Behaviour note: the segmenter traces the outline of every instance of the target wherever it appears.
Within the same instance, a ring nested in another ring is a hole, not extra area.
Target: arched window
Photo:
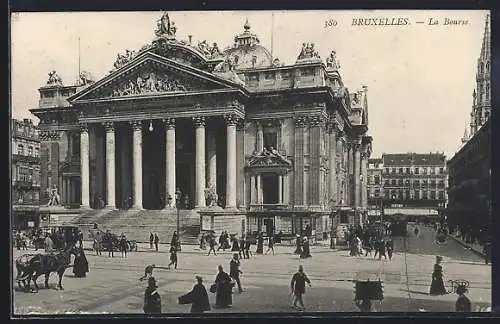
[[[484,65],[482,61],[480,64],[480,73],[483,73],[484,71]]]
[[[490,65],[488,61],[486,64],[486,72],[488,72],[490,67]]]
[[[35,157],[39,157],[39,148],[35,148]]]
[[[21,144],[19,144],[17,148],[17,154],[22,155],[24,155],[24,146]]]

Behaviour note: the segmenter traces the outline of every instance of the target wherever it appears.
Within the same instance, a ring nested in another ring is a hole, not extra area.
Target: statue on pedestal
[[[47,206],[56,206],[60,205],[60,197],[57,191],[57,188],[55,184],[54,184],[52,189],[51,190],[51,196]]]
[[[62,86],[62,79],[58,76],[56,71],[54,70],[48,74],[49,76],[49,78],[47,82],[47,85],[53,86],[58,85]]]

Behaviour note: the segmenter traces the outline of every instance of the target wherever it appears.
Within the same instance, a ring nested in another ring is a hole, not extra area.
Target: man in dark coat
[[[179,298],[179,304],[191,304],[191,313],[202,313],[210,310],[210,305],[208,295],[205,287],[203,283],[202,277],[196,275],[197,284],[193,287],[192,291],[180,297]]]
[[[250,249],[251,245],[251,241],[249,237],[246,237],[245,242],[244,253],[247,259],[249,259],[251,254],[251,250]]]
[[[264,240],[262,232],[261,234],[260,232],[257,238],[257,246],[256,253],[259,254],[263,254],[263,244]]]
[[[113,237],[109,230],[108,229],[104,235],[103,241],[105,242],[107,250],[108,250],[108,256],[114,257],[114,250],[113,241]]]
[[[212,234],[208,236],[209,244],[209,251],[207,255],[208,257],[210,254],[212,250],[215,256],[216,255],[216,251],[215,248],[216,242],[215,238],[213,234]]]
[[[234,255],[233,253],[233,258],[230,262],[230,277],[234,279],[238,286],[239,293],[243,292],[243,289],[242,289],[240,280],[239,275],[243,272],[239,269],[240,265],[239,255],[236,252]]]
[[[291,282],[291,291],[294,295],[293,308],[297,308],[297,302],[299,302],[301,306],[302,309],[305,309],[302,297],[303,294],[305,294],[305,286],[306,282],[308,283],[311,288],[311,284],[309,279],[303,270],[303,266],[299,264],[298,272],[293,275]]]
[[[266,256],[271,250],[273,255],[274,255],[274,241],[273,236],[269,236],[268,241],[268,248],[266,252],[265,251]]]
[[[224,272],[223,268],[220,264],[218,267],[219,272],[216,277],[215,281],[216,289],[216,308],[228,308],[232,306],[232,288],[233,284],[232,284],[230,276]]]
[[[471,312],[472,310],[471,302],[469,298],[464,295],[467,291],[467,290],[466,286],[462,284],[463,285],[459,285],[456,289],[456,292],[459,296],[456,302],[456,312]]]
[[[148,286],[145,291],[144,300],[144,305],[143,309],[145,314],[155,314],[161,313],[161,297],[158,292],[158,287],[156,281],[154,277],[150,277],[148,280]]]
[[[149,241],[150,245],[150,249],[153,249],[154,237],[153,233],[151,231],[150,233]]]
[[[170,262],[167,267],[169,270],[171,266],[174,265],[174,269],[177,269],[177,265],[178,259],[177,254],[177,250],[176,246],[172,245],[171,244],[170,253]]]
[[[158,251],[159,238],[156,232],[154,235],[154,239],[155,249],[157,253]]]
[[[245,253],[245,243],[246,245],[245,237],[243,234],[239,242],[239,255],[240,259],[243,258],[245,259],[246,258]]]

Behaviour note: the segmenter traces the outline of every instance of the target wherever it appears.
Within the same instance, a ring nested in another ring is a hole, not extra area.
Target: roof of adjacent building
[[[370,158],[368,161],[369,164],[381,164],[383,163],[383,159],[381,158]]]
[[[382,154],[383,163],[385,167],[390,166],[398,166],[413,165],[426,166],[441,165],[445,165],[446,157],[443,153],[429,153],[425,154],[413,153],[405,153],[401,154]]]

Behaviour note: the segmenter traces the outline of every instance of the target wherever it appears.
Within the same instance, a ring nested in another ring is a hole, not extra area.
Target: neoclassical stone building
[[[227,230],[238,233],[252,231],[296,233],[310,223],[317,233],[328,231],[337,214],[344,213],[350,223],[361,222],[367,204],[366,171],[371,149],[371,137],[367,136],[368,124],[367,87],[351,93],[343,84],[334,50],[325,61],[321,59],[313,44],[304,44],[294,65],[284,65],[261,45],[247,21],[242,32],[235,36],[233,46],[220,50],[217,45],[176,39],[176,28],[166,13],[159,21],[154,41],[138,51],[127,51],[119,55],[111,72],[95,83],[83,75],[77,85],[65,86],[53,72],[46,86],[40,88],[40,106],[32,111],[40,120],[40,130],[43,141],[56,145],[62,168],[59,177],[51,181],[59,187],[62,200],[69,204],[80,204],[81,210],[126,208],[152,210],[175,209],[175,197],[180,198],[180,208],[188,208],[200,212],[202,229]]]

